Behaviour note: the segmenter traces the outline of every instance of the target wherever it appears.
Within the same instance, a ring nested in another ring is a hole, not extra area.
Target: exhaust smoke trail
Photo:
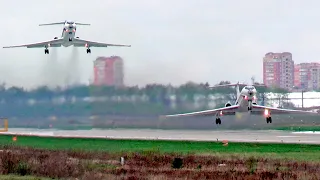
[[[72,47],[72,51],[71,54],[67,60],[66,58],[66,65],[65,69],[66,73],[66,78],[65,76],[66,83],[68,86],[72,86],[75,85],[80,84],[80,78],[81,80],[80,73],[80,68],[79,53],[78,48],[74,47]]]
[[[61,85],[61,70],[59,67],[58,56],[57,49],[56,48],[52,48],[50,49],[50,53],[45,59],[44,66],[43,66],[41,75],[42,79],[42,84],[43,84],[51,88],[51,87],[55,87]]]
[[[81,83],[81,70],[79,58],[79,54],[78,49],[74,47],[69,47],[72,49],[70,55],[66,57],[65,54],[67,54],[68,49],[64,50],[63,49],[62,57],[58,57],[58,49],[54,48],[50,49],[50,54],[45,56],[47,56],[45,60],[43,67],[41,71],[41,76],[42,84],[47,86],[51,88],[54,88],[58,86],[63,87],[71,86],[76,85]]]

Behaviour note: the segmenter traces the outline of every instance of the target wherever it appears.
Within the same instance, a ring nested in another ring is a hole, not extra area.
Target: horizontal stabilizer
[[[239,83],[228,84],[216,85],[209,88],[213,88],[226,87],[235,86],[246,86],[251,85],[249,84],[241,83],[237,82]],[[250,84],[252,85],[256,87],[266,87],[266,85],[265,84]]]
[[[65,24],[65,22],[56,22],[58,23],[53,23],[43,24],[39,24],[39,26],[43,26],[52,25],[58,25]]]
[[[83,23],[79,23],[77,22],[74,24],[79,25],[88,25],[89,26],[91,24]]]

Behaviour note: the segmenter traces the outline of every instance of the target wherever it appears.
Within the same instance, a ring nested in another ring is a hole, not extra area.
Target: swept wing
[[[83,47],[87,46],[92,47],[106,47],[111,46],[126,47],[131,47],[131,45],[126,45],[116,44],[112,44],[97,42],[86,40],[81,39],[77,38],[76,38],[74,39],[73,40],[74,46],[77,47]]]
[[[14,46],[6,46],[2,48],[13,48],[20,47],[35,48],[52,47],[61,47],[63,40],[61,39],[55,39],[53,40],[40,42],[31,44],[27,44]]]
[[[272,114],[317,114],[319,113],[314,112],[298,110],[286,109],[277,108],[264,106],[258,105],[254,105],[253,103],[252,107],[252,111],[256,113],[264,113],[265,109],[269,110],[272,116]]]
[[[167,115],[160,116],[161,118],[174,117],[178,117],[195,116],[212,116],[217,114],[218,113],[222,112],[223,115],[235,115],[236,110],[239,108],[239,105],[233,105],[231,106],[216,109],[201,111],[186,113],[179,114]]]

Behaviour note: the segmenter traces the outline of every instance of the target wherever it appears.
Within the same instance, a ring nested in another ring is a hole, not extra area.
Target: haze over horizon
[[[31,0],[18,2],[14,1],[0,0],[2,31],[0,35],[0,82],[28,88],[46,84],[55,85],[64,85],[69,78],[74,83],[87,83],[92,76],[93,70],[93,62],[97,56],[107,56],[116,55],[122,57],[125,62],[125,84],[142,86],[148,83],[157,83],[178,85],[191,81],[199,83],[204,82],[215,84],[223,80],[249,82],[253,75],[257,81],[262,82],[262,58],[268,52],[292,52],[295,63],[308,62],[320,62],[320,56],[318,42],[320,42],[320,26],[317,22],[320,18],[320,11],[316,10],[320,6],[320,1],[277,0],[259,1],[250,0],[238,1],[226,0],[222,1],[214,0],[191,1],[175,0],[150,1],[140,0],[133,1],[127,0],[93,0],[89,1],[79,0],[74,2],[61,0],[49,1]],[[44,48],[29,49],[25,48],[2,49],[3,46],[27,44],[50,40],[61,34],[62,25],[42,27],[37,26],[42,23],[60,22],[68,19],[77,22],[88,23],[92,26],[78,26],[76,35],[83,39],[101,42],[119,44],[129,44],[133,47],[125,47],[91,48],[93,54],[87,54],[85,48],[50,48],[50,55],[44,55]],[[77,67],[71,66],[73,62]]]

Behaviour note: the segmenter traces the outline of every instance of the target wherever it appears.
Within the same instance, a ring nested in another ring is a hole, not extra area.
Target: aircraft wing
[[[44,48],[45,46],[52,47],[61,47],[63,40],[61,39],[55,39],[53,40],[41,42],[30,44],[21,45],[13,46],[6,46],[2,48],[13,48],[20,47],[35,48]]]
[[[319,113],[307,111],[298,110],[286,109],[277,108],[264,106],[258,105],[254,105],[253,103],[252,107],[252,111],[256,113],[262,113],[262,115],[265,111],[265,109],[269,109],[267,110],[270,111],[271,116],[273,114],[314,114],[314,115],[318,114],[320,115]]]
[[[193,116],[212,116],[222,112],[222,116],[227,115],[235,115],[236,109],[240,108],[239,107],[239,105],[234,105],[230,106],[216,109],[201,111],[194,112],[188,113],[176,114],[170,115],[166,115],[160,116],[160,118],[175,117]]]
[[[98,42],[90,41],[77,38],[73,39],[74,46],[77,47],[87,47],[85,46],[94,47],[106,47],[111,46],[126,47],[131,47],[131,45],[126,45],[114,44],[110,44]]]

